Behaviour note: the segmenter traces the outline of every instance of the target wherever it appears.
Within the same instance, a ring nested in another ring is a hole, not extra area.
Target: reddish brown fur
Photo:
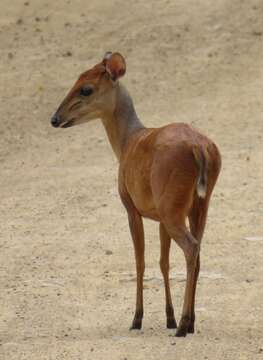
[[[186,124],[172,124],[158,129],[144,129],[134,135],[127,144],[120,162],[119,185],[121,198],[129,214],[133,212],[141,216],[160,222],[161,249],[163,253],[160,260],[160,265],[165,279],[166,295],[167,326],[171,327],[176,324],[173,314],[173,309],[168,280],[170,239],[173,238],[184,251],[188,268],[188,273],[192,272],[193,276],[189,283],[190,290],[186,292],[185,303],[181,321],[176,336],[184,336],[189,332],[194,332],[194,323],[195,319],[194,308],[195,291],[200,265],[199,247],[204,230],[210,197],[218,176],[221,165],[220,155],[216,146],[209,139]],[[207,161],[208,165],[207,172],[207,194],[204,200],[199,198],[196,191],[197,179],[199,170],[192,151],[196,146],[208,156]],[[135,315],[133,327],[137,328],[141,326],[141,318]],[[186,217],[189,218],[191,233],[186,228]],[[144,272],[144,261],[139,259],[141,263],[139,271]],[[141,308],[136,313],[142,314],[142,300],[138,301]],[[138,293],[142,292],[140,283]]]
[[[137,274],[137,291],[135,316],[132,325],[132,330],[141,328],[143,313],[144,238],[144,233],[142,217],[160,222],[160,238],[161,246],[160,267],[164,278],[166,302],[167,327],[175,329],[176,325],[169,284],[169,251],[172,238],[181,247],[185,255],[187,270],[187,278],[183,310],[181,320],[176,335],[181,336],[194,332],[195,313],[194,311],[196,284],[200,267],[200,245],[204,230],[210,198],[221,168],[221,160],[219,152],[215,144],[209,139],[190,126],[182,123],[175,123],[159,128],[145,128],[138,119],[128,94],[118,83],[116,78],[124,74],[126,69],[124,60],[120,54],[116,53],[109,56],[89,71],[83,73],[61,105],[58,110],[59,116],[64,118],[60,121],[68,121],[72,115],[70,110],[82,103],[84,108],[80,108],[76,113],[81,117],[85,111],[92,114],[89,119],[101,116],[113,148],[119,160],[119,193],[128,214],[130,230],[134,244]],[[80,88],[86,84],[94,86],[96,92],[96,101],[90,99],[85,103],[79,94]],[[199,197],[197,191],[200,174],[205,182],[204,198]],[[185,222],[189,218],[190,231]]]

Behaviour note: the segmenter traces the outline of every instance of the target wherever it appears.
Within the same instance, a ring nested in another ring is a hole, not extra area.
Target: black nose
[[[60,119],[59,115],[55,114],[56,115],[53,115],[51,119],[51,123],[53,127],[59,127],[60,123],[61,123],[61,119]]]

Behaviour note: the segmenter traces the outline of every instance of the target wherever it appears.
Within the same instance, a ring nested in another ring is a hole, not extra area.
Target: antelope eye
[[[90,86],[85,86],[81,88],[80,93],[81,96],[90,96],[93,92],[93,88]]]

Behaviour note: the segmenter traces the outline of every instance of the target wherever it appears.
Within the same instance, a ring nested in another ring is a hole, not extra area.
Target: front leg
[[[135,206],[128,192],[124,183],[123,176],[123,170],[121,165],[119,171],[119,192],[122,202],[125,207],[127,211],[129,223],[130,232],[133,240],[134,248],[136,263],[137,283],[136,298],[136,308],[134,318],[130,330],[135,329],[141,329],[142,325],[143,311],[143,279],[145,267],[144,254],[145,247],[144,238],[144,230],[143,225],[142,218]]]
[[[134,318],[130,329],[141,329],[142,324],[143,312],[143,279],[145,267],[144,254],[145,245],[144,240],[144,232],[142,218],[134,206],[127,208],[129,223],[130,230],[134,246],[135,255],[136,263],[137,281],[136,304],[136,308]]]

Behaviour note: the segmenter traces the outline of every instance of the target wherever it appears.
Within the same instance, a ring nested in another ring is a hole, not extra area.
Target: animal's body
[[[187,279],[182,316],[176,335],[181,336],[194,332],[195,313],[194,309],[196,285],[200,266],[200,245],[204,230],[210,198],[221,168],[221,157],[215,144],[208,138],[187,124],[175,123],[159,128],[145,128],[138,118],[130,96],[126,89],[119,83],[118,78],[124,74],[126,68],[124,58],[119,54],[107,53],[103,61],[90,70],[83,74],[65,99],[52,119],[52,125],[56,127],[68,127],[97,118],[101,118],[113,149],[119,161],[119,193],[128,215],[130,229],[134,245],[136,261],[137,277],[137,290],[135,315],[131,329],[141,329],[143,313],[144,238],[142,217],[148,218],[159,222],[161,247],[160,266],[164,277],[166,301],[167,327],[176,329],[176,325],[169,284],[169,251],[172,238],[181,247],[185,255],[187,270]],[[185,225],[188,217],[190,229]]]
[[[144,129],[136,133],[129,141],[121,158],[119,177],[120,187],[124,188],[138,211],[143,217],[168,224],[174,222],[174,218],[178,218],[178,211],[184,215],[188,215],[193,203],[194,197],[198,198],[197,189],[197,182],[200,172],[200,168],[193,152],[199,149],[208,157],[208,151],[213,156],[219,155],[217,149],[213,143],[206,137],[195,130],[190,126],[182,123],[176,123],[155,129]],[[210,170],[211,164],[207,158],[208,166],[207,170]],[[171,209],[167,214],[167,208]],[[214,165],[219,167],[219,163]]]

